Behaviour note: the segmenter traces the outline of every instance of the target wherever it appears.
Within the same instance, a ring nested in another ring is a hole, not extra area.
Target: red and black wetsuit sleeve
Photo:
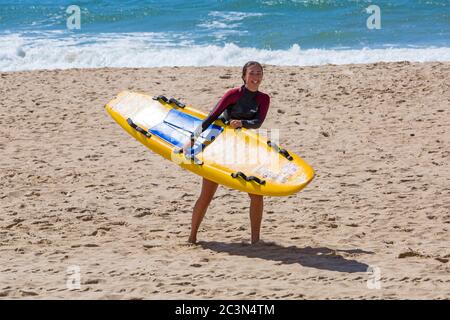
[[[202,126],[202,131],[206,130],[215,120],[217,120],[220,115],[224,112],[227,107],[231,105],[236,103],[239,99],[242,96],[243,92],[240,88],[229,89],[225,94],[219,101],[212,111],[210,113],[207,118],[203,121]]]

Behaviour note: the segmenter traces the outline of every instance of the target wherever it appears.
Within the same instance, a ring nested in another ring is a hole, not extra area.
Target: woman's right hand
[[[183,152],[185,155],[188,151],[194,144],[192,139],[189,139],[182,147]]]
[[[242,126],[242,122],[239,120],[231,120],[229,125],[234,129],[241,128]]]

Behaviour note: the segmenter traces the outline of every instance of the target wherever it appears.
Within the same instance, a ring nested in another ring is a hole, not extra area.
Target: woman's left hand
[[[241,120],[231,120],[230,122],[230,126],[234,129],[242,127],[242,123]]]

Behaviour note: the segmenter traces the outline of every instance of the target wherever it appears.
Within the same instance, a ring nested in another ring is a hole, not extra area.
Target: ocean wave
[[[186,35],[170,36],[160,33],[99,34],[93,38],[76,36],[66,37],[27,37],[15,34],[0,35],[0,71],[15,71],[45,69],[87,68],[108,67],[151,67],[174,66],[239,66],[250,60],[257,60],[266,64],[285,66],[291,65],[302,66],[333,64],[341,64],[407,61],[415,62],[438,61],[450,61],[450,47],[413,48],[349,49],[310,49],[304,50],[297,44],[292,45],[288,50],[272,50],[240,47],[232,43],[228,43],[224,45],[194,45]]]
[[[233,22],[237,21],[241,21],[247,18],[264,16],[266,14],[260,13],[241,12],[233,11],[212,11],[207,15],[217,18],[221,19],[225,21],[229,21]]]
[[[201,23],[196,26],[208,29],[230,29],[235,28],[240,26],[241,24],[238,23],[234,24],[227,24],[223,22],[217,21],[206,21],[203,23]]]
[[[225,34],[226,35],[234,34],[239,35],[243,33],[237,29],[244,27],[243,20],[254,17],[260,17],[265,15],[261,13],[251,13],[231,11],[227,11],[221,12],[217,11],[213,11],[208,14],[207,18],[197,25],[198,27],[206,29],[216,33],[216,38],[223,39]],[[246,34],[248,31],[244,30]]]
[[[365,3],[370,3],[370,0],[263,0],[261,3],[264,5],[271,7],[281,7],[285,8],[294,7],[302,7],[309,8],[307,7],[321,8],[325,9],[326,8],[341,7],[352,3],[356,3],[360,2]]]

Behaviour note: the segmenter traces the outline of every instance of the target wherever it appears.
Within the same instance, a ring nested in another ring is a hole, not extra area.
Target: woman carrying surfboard
[[[242,127],[250,129],[256,129],[260,127],[265,119],[270,103],[270,98],[267,94],[263,93],[258,90],[263,78],[263,69],[260,63],[253,61],[249,61],[243,66],[242,77],[244,84],[242,87],[229,90],[225,94],[203,122],[195,131],[190,142],[183,148],[186,152],[205,129],[209,127],[212,123],[220,117],[233,128],[237,129]],[[188,241],[191,243],[196,243],[198,230],[210,203],[218,187],[218,184],[210,180],[203,178],[201,193],[194,207],[192,216],[191,233]],[[250,194],[250,203],[251,240],[252,244],[258,242],[260,238],[260,229],[262,220],[263,206],[263,195]]]

